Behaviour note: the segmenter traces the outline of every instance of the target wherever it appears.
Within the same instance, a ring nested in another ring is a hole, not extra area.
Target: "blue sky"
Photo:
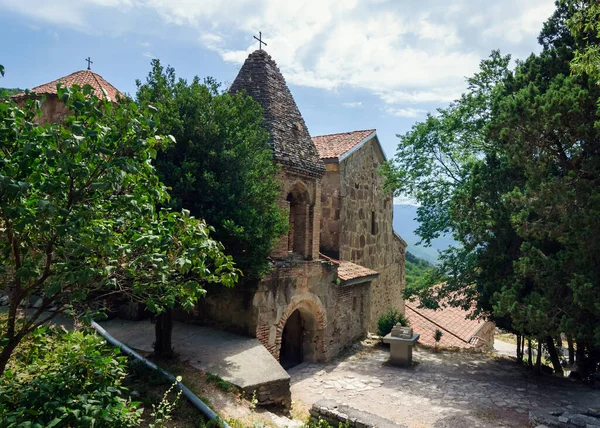
[[[411,0],[157,0],[0,0],[0,62],[6,67],[6,77],[0,80],[0,86],[28,88],[50,81],[86,67],[85,57],[91,56],[94,70],[123,92],[135,93],[135,79],[144,79],[152,57],[174,67],[178,76],[186,78],[212,76],[226,85],[232,82],[248,53],[258,48],[252,36],[260,30],[268,45],[266,49],[280,66],[312,135],[376,128],[387,156],[393,155],[397,141],[396,134],[405,132],[428,112],[447,105],[465,89],[464,77],[477,71],[479,61],[497,47],[519,59],[539,50],[536,39],[543,22],[554,10],[553,0]]]

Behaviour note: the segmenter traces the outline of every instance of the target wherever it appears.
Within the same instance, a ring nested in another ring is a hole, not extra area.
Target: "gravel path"
[[[529,427],[529,412],[564,407],[570,405],[597,407],[600,403],[600,392],[569,381],[548,376],[534,377],[527,369],[518,367],[514,362],[485,355],[458,353],[435,353],[420,349],[413,353],[415,365],[410,369],[394,367],[387,364],[389,353],[381,348],[370,348],[343,359],[326,364],[304,363],[289,370],[292,386],[292,398],[309,406],[321,398],[329,398],[362,410],[374,413],[392,421],[414,427]]]

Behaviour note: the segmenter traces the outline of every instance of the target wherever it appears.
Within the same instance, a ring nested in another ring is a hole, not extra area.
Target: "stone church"
[[[230,88],[231,93],[245,92],[260,104],[264,111],[264,124],[269,133],[275,161],[283,167],[280,172],[282,187],[279,205],[289,215],[290,227],[288,236],[282,236],[271,255],[273,269],[254,288],[247,290],[235,289],[215,297],[207,296],[199,312],[225,325],[236,326],[244,333],[256,337],[285,368],[303,361],[321,361],[330,359],[347,346],[370,331],[375,331],[378,318],[390,306],[404,312],[403,290],[406,243],[394,232],[392,227],[393,205],[392,195],[385,192],[378,168],[386,160],[375,130],[367,130],[321,136],[312,138],[284,78],[273,59],[263,50],[258,50],[249,55]]]
[[[386,158],[374,129],[321,136],[312,138],[284,78],[273,59],[264,50],[258,50],[249,55],[230,88],[231,93],[245,92],[260,104],[264,111],[264,125],[269,132],[274,161],[280,164],[281,194],[278,205],[289,215],[289,234],[280,238],[271,255],[272,269],[258,284],[208,293],[197,309],[196,316],[200,319],[257,338],[285,368],[305,361],[322,361],[330,359],[347,346],[370,331],[375,331],[378,318],[390,306],[404,312],[403,292],[406,243],[392,229],[393,204],[392,195],[384,191],[382,178],[377,171]],[[56,122],[67,113],[55,94],[58,81],[65,86],[90,84],[98,96],[115,100],[121,93],[98,74],[84,70],[32,89],[38,96],[45,95],[47,99],[42,108],[41,122]],[[14,97],[20,103],[26,98],[25,93]]]

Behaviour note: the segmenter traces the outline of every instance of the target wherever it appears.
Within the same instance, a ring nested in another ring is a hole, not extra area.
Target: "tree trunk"
[[[551,336],[547,336],[547,344],[548,350],[555,374],[563,375],[563,371],[557,349],[555,345],[554,340]]]
[[[2,377],[6,368],[8,362],[14,351],[22,339],[23,336],[19,335],[13,336],[13,338],[9,340],[7,345],[3,348],[0,354],[0,377]]]
[[[572,336],[568,335],[567,337],[568,347],[568,358],[569,366],[571,366],[575,363],[574,345]]]
[[[168,309],[156,317],[155,330],[155,335],[154,354],[157,356],[169,358],[173,356],[172,341],[172,329],[173,325],[172,320],[172,309]]]
[[[522,360],[524,356],[525,344],[525,338],[526,337],[522,336],[521,341],[521,358]]]
[[[541,360],[542,348],[542,344],[541,340],[538,339],[537,354],[535,368],[534,372],[537,376],[541,374]]]
[[[517,361],[522,364],[523,360],[523,356],[521,352],[521,337],[518,333],[516,336],[517,344],[516,353]]]
[[[531,369],[533,369],[532,351],[532,347],[531,340],[529,337],[528,342],[528,364]]]
[[[588,361],[586,360],[585,349],[585,343],[582,341],[577,341],[576,344],[576,352],[575,350],[576,361],[579,371],[581,378],[584,379],[587,377],[588,373],[588,367],[587,369]]]

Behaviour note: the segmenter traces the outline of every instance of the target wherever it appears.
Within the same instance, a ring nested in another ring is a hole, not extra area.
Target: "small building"
[[[414,332],[420,334],[418,344],[433,348],[436,344],[435,338],[435,332],[438,328],[443,334],[438,345],[440,349],[489,351],[493,349],[495,328],[495,323],[481,318],[475,319],[469,319],[469,312],[457,307],[443,307],[437,310],[418,308],[420,302],[418,300],[405,302],[405,315]]]
[[[69,87],[75,85],[82,87],[89,84],[93,89],[94,95],[101,99],[105,99],[109,101],[114,101],[123,96],[113,85],[108,82],[100,75],[89,70],[81,70],[42,85],[37,86],[31,89],[29,93],[22,92],[11,97],[16,102],[21,105],[28,99],[35,99],[46,98],[41,108],[42,113],[38,121],[43,124],[59,122],[69,113],[62,101],[58,99],[57,88],[58,82],[64,87]]]

